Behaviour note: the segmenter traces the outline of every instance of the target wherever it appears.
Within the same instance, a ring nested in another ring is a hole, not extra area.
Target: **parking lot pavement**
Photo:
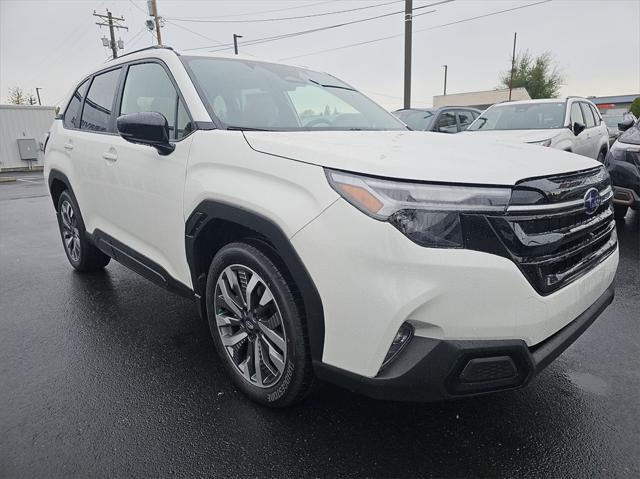
[[[579,340],[524,390],[444,403],[428,404],[378,402],[326,385],[304,403],[290,410],[268,411],[248,401],[230,385],[213,350],[213,344],[192,303],[160,289],[113,261],[104,273],[83,276],[72,271],[64,255],[52,206],[41,179],[0,185],[0,477],[242,476],[399,477],[433,476],[552,477],[640,477],[640,229],[637,215],[629,215],[619,230],[621,260],[615,301]]]

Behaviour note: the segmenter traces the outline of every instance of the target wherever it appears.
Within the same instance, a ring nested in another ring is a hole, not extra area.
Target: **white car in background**
[[[511,140],[522,143],[537,144],[571,152],[595,159],[602,163],[608,151],[609,145],[609,132],[598,110],[593,103],[583,98],[569,96],[566,100],[550,99],[543,99],[502,103],[491,106],[468,127],[467,131],[476,133],[481,132],[501,140]]]

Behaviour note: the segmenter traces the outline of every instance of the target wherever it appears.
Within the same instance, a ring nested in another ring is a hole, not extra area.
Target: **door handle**
[[[117,161],[118,158],[116,153],[112,151],[106,151],[108,152],[104,152],[103,155],[102,155],[105,160],[113,162]]]
[[[66,144],[65,142],[63,146],[65,150],[73,150],[74,147],[72,143],[71,142],[67,142]]]

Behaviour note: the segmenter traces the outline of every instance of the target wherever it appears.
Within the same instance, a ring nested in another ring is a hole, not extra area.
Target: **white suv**
[[[327,74],[279,64],[224,57],[180,55],[169,48],[153,48],[120,57],[83,78],[52,126],[46,146],[46,174],[68,260],[77,271],[100,270],[113,258],[161,286],[195,300],[209,324],[220,358],[236,385],[251,398],[265,405],[285,406],[303,398],[317,377],[378,398],[433,400],[522,387],[582,333],[611,302],[618,255],[608,173],[597,162],[580,156],[526,145],[500,144],[477,137],[409,131],[393,116],[348,85]]]
[[[504,141],[516,141],[550,147],[575,153],[596,159],[602,164],[609,148],[609,132],[596,106],[585,98],[570,97],[565,100],[551,99],[520,101],[496,104],[487,109],[468,127],[467,131],[476,133],[481,132],[486,136]]]

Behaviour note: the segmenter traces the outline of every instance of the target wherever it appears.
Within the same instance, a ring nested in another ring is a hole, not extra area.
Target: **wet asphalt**
[[[629,214],[619,229],[621,257],[615,301],[584,335],[524,390],[436,404],[393,403],[371,400],[332,386],[322,386],[305,403],[288,410],[266,410],[246,400],[229,382],[215,354],[208,330],[199,320],[194,303],[164,291],[113,261],[103,274],[79,275],[68,266],[57,230],[53,207],[39,174],[22,174],[23,181],[0,183],[0,477],[244,477],[248,476],[271,477],[640,477],[640,228],[637,214]]]

